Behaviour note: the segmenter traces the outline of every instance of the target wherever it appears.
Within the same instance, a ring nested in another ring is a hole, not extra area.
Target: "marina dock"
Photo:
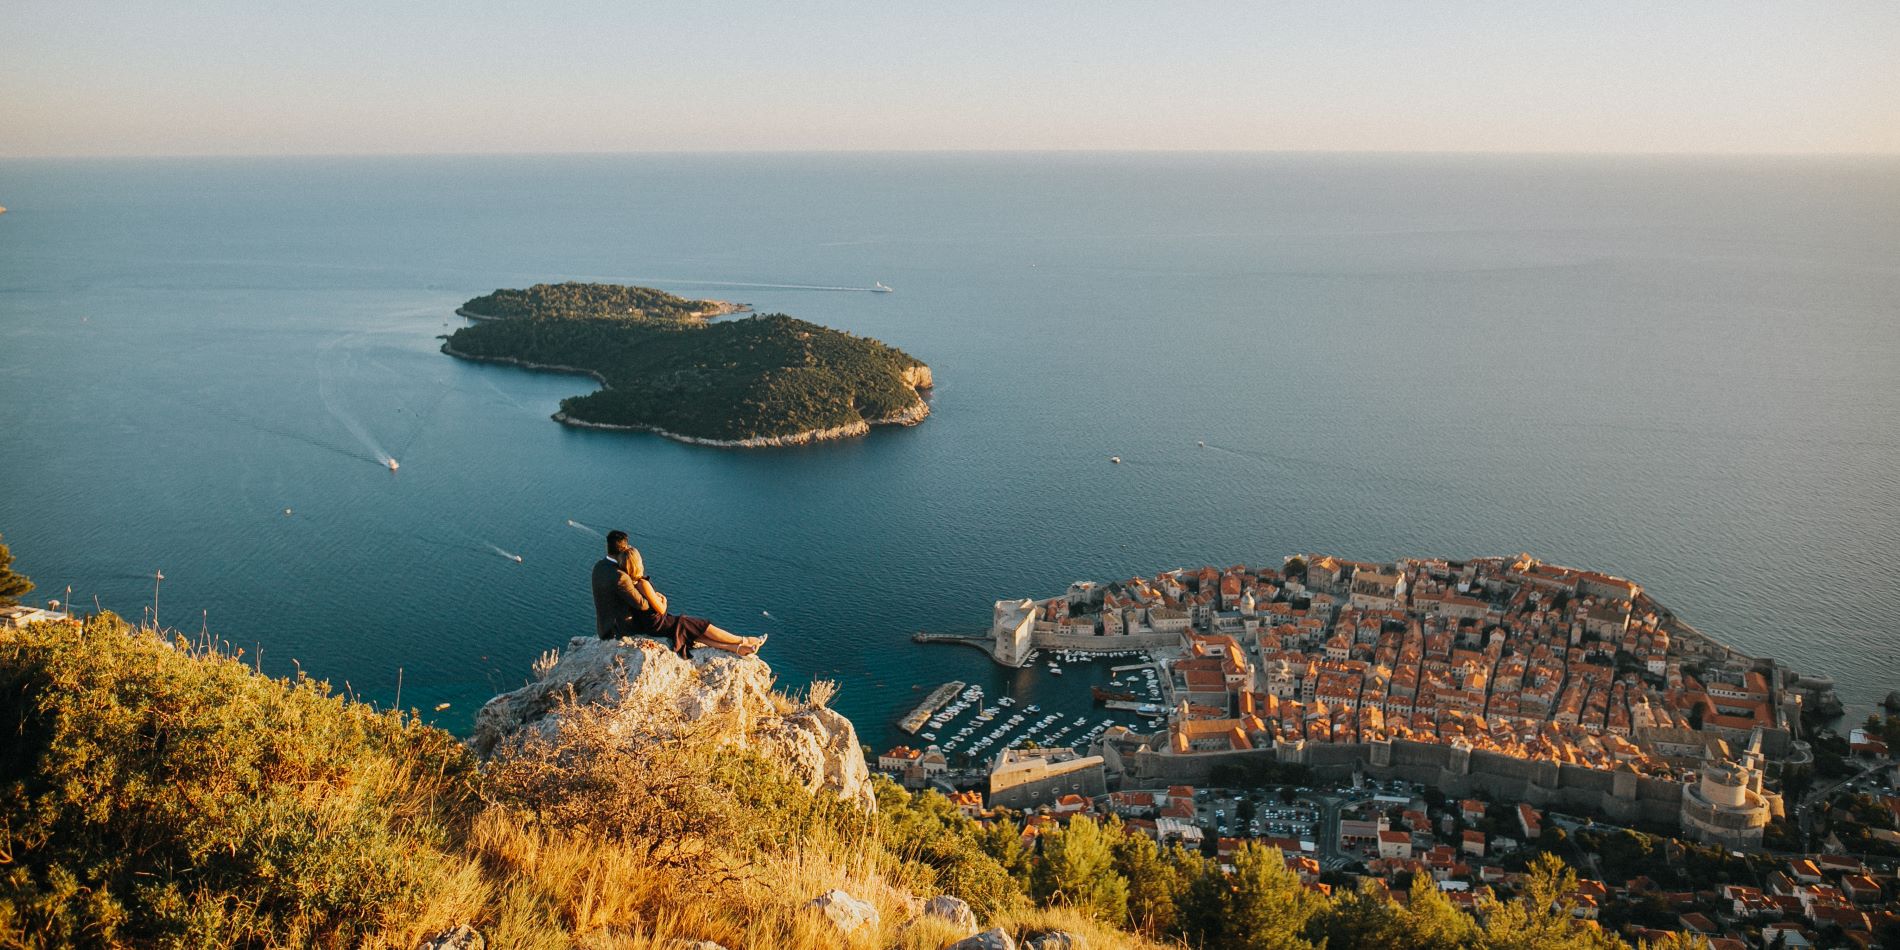
[[[928,697],[900,721],[899,727],[909,734],[916,734],[935,712],[947,703],[967,685],[961,681],[953,681],[941,685],[930,693]]]

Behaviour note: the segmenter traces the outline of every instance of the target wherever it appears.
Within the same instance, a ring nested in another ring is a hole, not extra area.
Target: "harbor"
[[[966,686],[962,681],[953,681],[939,686],[920,704],[900,722],[899,727],[909,734],[916,734],[931,716],[946,704]]]
[[[925,700],[898,723],[898,728],[944,753],[954,766],[979,766],[1008,748],[1064,746],[1085,749],[1117,726],[1146,734],[1164,727],[1166,706],[1160,666],[1145,654],[1128,651],[1097,653],[1056,650],[1034,653],[1032,664],[1017,670],[997,670],[999,683],[951,681],[936,687]],[[1146,662],[1110,668],[1106,662],[1140,655]],[[952,636],[941,635],[935,642],[953,641]]]

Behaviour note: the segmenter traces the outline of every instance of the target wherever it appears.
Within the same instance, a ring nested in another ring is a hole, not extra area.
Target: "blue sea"
[[[1322,551],[1365,560],[1526,552],[1635,578],[1697,627],[1738,647],[1836,677],[1848,702],[1868,703],[1900,682],[1900,159],[1148,154],[705,155],[0,161],[0,531],[39,592],[218,636],[274,674],[301,668],[380,704],[400,700],[461,731],[487,696],[522,683],[535,655],[593,631],[585,577],[608,527],[630,530],[675,606],[743,633],[772,633],[767,655],[787,688],[833,678],[867,742],[893,741],[892,722],[930,688],[952,677],[1067,704],[1104,672],[999,671],[974,649],[912,644],[912,632],[983,630],[996,598],[1056,595],[1070,582]],[[740,302],[882,339],[930,363],[937,381],[928,422],[847,442],[776,451],[716,450],[640,435],[566,429],[547,417],[588,380],[457,361],[437,352],[459,302],[492,289],[561,280],[619,281]]]

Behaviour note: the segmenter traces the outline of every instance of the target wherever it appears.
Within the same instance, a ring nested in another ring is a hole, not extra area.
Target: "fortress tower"
[[[1005,666],[1020,667],[1026,664],[1030,653],[1033,649],[1033,629],[1038,606],[1032,599],[1000,600],[994,604],[992,634],[994,641],[992,652],[997,662]]]
[[[1757,728],[1751,735],[1747,750],[1736,760],[1711,764],[1703,770],[1699,780],[1685,788],[1682,800],[1680,822],[1686,834],[1695,840],[1731,849],[1751,850],[1760,848],[1766,826],[1779,804],[1778,797],[1764,793],[1762,778],[1761,730]]]

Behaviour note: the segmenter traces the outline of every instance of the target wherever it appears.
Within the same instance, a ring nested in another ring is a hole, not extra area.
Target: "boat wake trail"
[[[433,414],[454,387],[449,385],[445,385],[428,407],[418,417],[410,434],[400,447],[398,451],[406,456],[416,440],[421,434]]]
[[[568,526],[598,537],[604,538],[604,533],[595,528],[569,518],[566,522]]]
[[[522,563],[524,559],[521,555],[506,550],[490,542],[483,542],[487,548],[496,554],[504,558],[518,563]]]
[[[486,375],[478,376],[488,388],[512,407],[518,409],[523,408],[523,405],[515,398],[500,388],[491,380]]]
[[[302,432],[272,424],[226,406],[211,405],[189,397],[181,397],[182,401],[208,415],[218,417],[247,428],[338,454],[350,459],[378,464],[385,464],[375,457],[329,441],[322,440]]]
[[[1268,456],[1262,453],[1236,449],[1207,442],[1204,447],[1209,450],[1237,457],[1264,462],[1273,461]]]
[[[318,364],[318,385],[319,395],[327,410],[338,421],[368,449],[377,465],[393,468],[393,458],[364,426],[353,416],[338,406],[335,400],[329,373],[325,367],[325,361],[319,359]],[[363,334],[355,334],[325,343],[320,349],[327,352],[343,341]]]

